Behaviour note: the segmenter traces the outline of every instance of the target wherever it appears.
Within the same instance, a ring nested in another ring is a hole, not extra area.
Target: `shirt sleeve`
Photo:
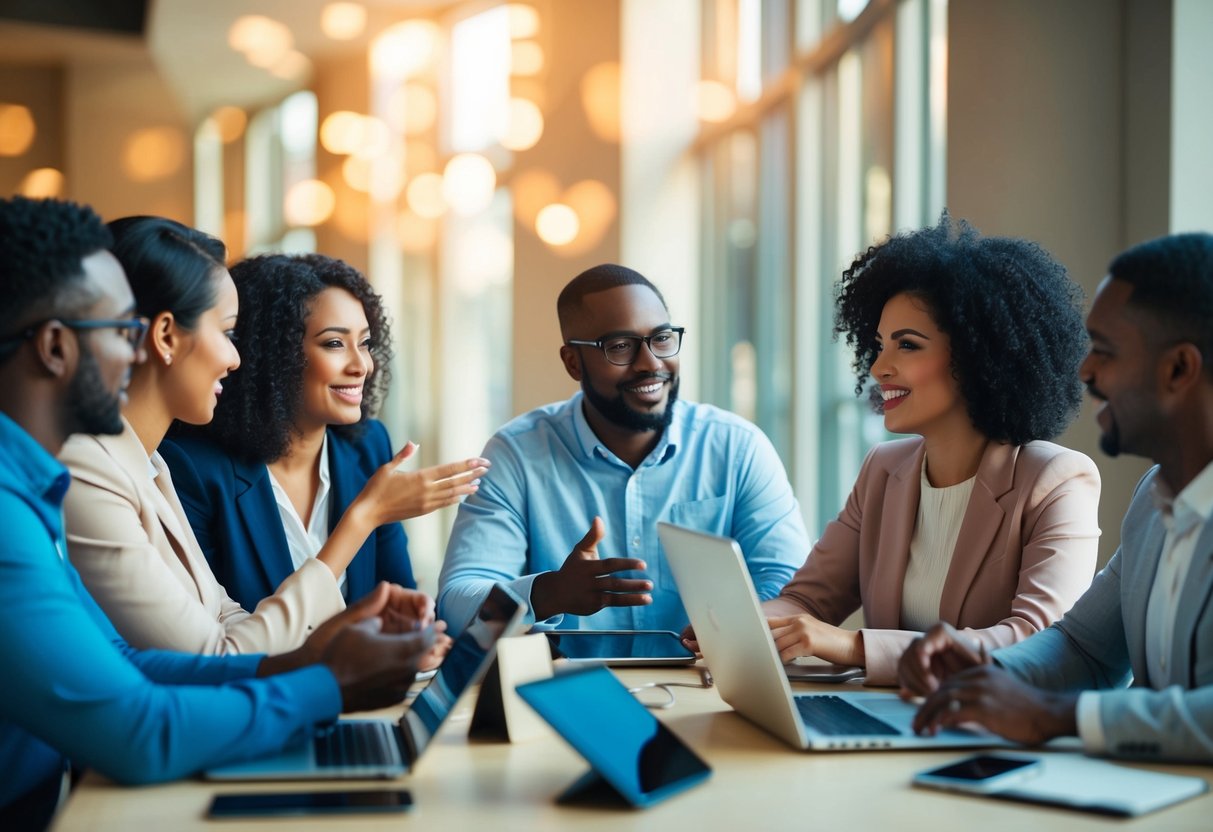
[[[0,698],[0,721],[37,737],[74,760],[124,783],[146,783],[182,777],[205,767],[275,752],[318,722],[334,718],[340,710],[340,692],[329,670],[319,666],[265,679],[248,678],[260,656],[236,660],[139,653],[121,643],[57,553],[46,530],[27,507],[14,512],[13,499],[2,502],[7,527],[6,544],[0,548],[0,666],[6,675],[6,695]],[[0,769],[21,765],[20,760],[0,760]]]
[[[733,526],[729,534],[736,539],[745,555],[747,564],[760,600],[765,601],[776,597],[805,559],[810,547],[802,516],[783,465],[769,439],[756,426],[752,431],[752,440],[748,462],[742,468],[738,499],[733,512]]]
[[[1100,755],[1104,753],[1106,748],[1106,741],[1103,730],[1100,712],[1100,693],[1096,691],[1085,691],[1079,694],[1076,709],[1076,719],[1079,736],[1086,752],[1093,755]]]

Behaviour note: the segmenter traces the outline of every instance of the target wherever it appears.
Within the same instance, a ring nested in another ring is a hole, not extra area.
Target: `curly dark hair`
[[[374,371],[364,384],[361,420],[355,424],[330,427],[340,435],[354,439],[365,427],[366,420],[375,413],[390,383],[390,362],[393,356],[390,328],[381,300],[361,272],[339,260],[315,254],[301,255],[269,254],[245,260],[230,268],[241,306],[234,333],[241,357],[241,365],[227,380],[212,423],[195,432],[217,441],[228,453],[251,462],[269,463],[278,459],[288,450],[302,398],[302,387],[305,363],[304,338],[312,301],[327,288],[343,288],[361,302],[369,324]]]
[[[13,338],[17,331],[40,318],[61,316],[70,317],[96,299],[85,289],[83,260],[111,245],[110,233],[92,208],[75,203],[52,199],[34,200],[19,196],[0,200],[0,297],[5,298],[0,310],[0,360],[12,355],[21,340]]]
[[[1053,439],[1071,423],[1081,403],[1082,389],[1077,370],[1089,347],[1082,314],[1082,290],[1068,278],[1066,269],[1039,245],[1022,239],[982,236],[965,221],[952,219],[945,209],[937,226],[896,235],[856,257],[837,286],[834,331],[854,352],[853,366],[858,376],[855,393],[862,394],[878,352],[876,333],[885,302],[904,292],[924,302],[935,324],[950,337],[953,372],[975,428],[992,440],[1020,445],[1035,439]]]

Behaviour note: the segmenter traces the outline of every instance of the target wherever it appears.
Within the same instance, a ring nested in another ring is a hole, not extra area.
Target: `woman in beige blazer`
[[[477,459],[406,474],[395,469],[407,454],[403,452],[381,467],[344,514],[321,552],[289,576],[250,613],[230,598],[216,580],[195,539],[167,469],[156,449],[175,418],[196,425],[211,420],[224,377],[240,365],[231,337],[238,310],[237,292],[224,263],[224,247],[218,240],[169,220],[137,216],[109,224],[115,239],[113,250],[127,272],[139,312],[151,320],[144,362],[133,367],[123,410],[125,430],[118,436],[73,436],[59,455],[72,473],[72,482],[64,506],[69,555],[91,593],[126,640],[138,648],[160,648],[206,654],[285,652],[299,647],[314,628],[346,606],[337,580],[370,532],[379,526],[450,504],[476,488],[470,482],[482,472]],[[432,619],[432,599],[414,592],[420,618]]]
[[[776,644],[785,662],[806,654],[866,668],[868,684],[895,684],[898,659],[913,637],[941,618],[989,648],[1014,643],[1062,616],[1091,582],[1097,555],[1099,475],[1089,457],[1048,442],[1073,419],[1082,398],[1076,370],[1087,350],[1078,291],[1062,267],[1041,248],[1024,240],[985,237],[945,213],[938,226],[893,237],[859,256],[843,276],[837,297],[836,330],[854,351],[858,394],[871,376],[873,401],[889,432],[918,436],[880,444],[869,453],[843,510],[827,528],[785,590],[764,605]],[[854,632],[837,626],[860,607],[866,626]]]

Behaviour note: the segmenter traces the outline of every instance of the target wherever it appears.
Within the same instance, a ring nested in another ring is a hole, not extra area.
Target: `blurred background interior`
[[[233,260],[264,250],[321,251],[365,270],[392,311],[397,353],[392,394],[383,416],[395,441],[419,440],[426,465],[476,453],[495,428],[517,414],[574,390],[559,363],[555,294],[578,271],[605,260],[631,265],[658,283],[688,334],[682,357],[683,395],[734,410],[762,426],[784,459],[813,535],[839,511],[867,447],[885,437],[881,422],[855,396],[847,354],[831,337],[832,284],[857,252],[894,231],[933,223],[945,206],[988,234],[1029,236],[1056,254],[1091,296],[1112,255],[1133,243],[1168,232],[1213,227],[1213,1],[1191,0],[364,0],[0,0],[0,191],[89,202],[107,219],[146,213],[169,216],[223,238]],[[1102,456],[1089,411],[1060,440],[1091,455],[1103,471],[1101,563],[1116,548],[1121,515],[1144,462]],[[410,521],[414,569],[431,592],[451,516]]]

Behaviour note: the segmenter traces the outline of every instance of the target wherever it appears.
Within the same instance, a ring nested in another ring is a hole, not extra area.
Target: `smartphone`
[[[998,792],[1012,784],[1039,774],[1042,769],[1042,764],[1039,758],[987,754],[970,757],[942,767],[918,773],[914,778],[913,784],[920,786],[983,794]]]
[[[412,796],[407,790],[384,790],[268,792],[223,793],[215,795],[208,809],[208,817],[215,819],[322,814],[328,815],[343,814],[403,812],[412,806]]]
[[[672,631],[654,630],[550,630],[545,632],[554,658],[563,658],[573,661],[590,661],[615,666],[647,666],[693,664],[697,657],[683,645],[678,635]]]

